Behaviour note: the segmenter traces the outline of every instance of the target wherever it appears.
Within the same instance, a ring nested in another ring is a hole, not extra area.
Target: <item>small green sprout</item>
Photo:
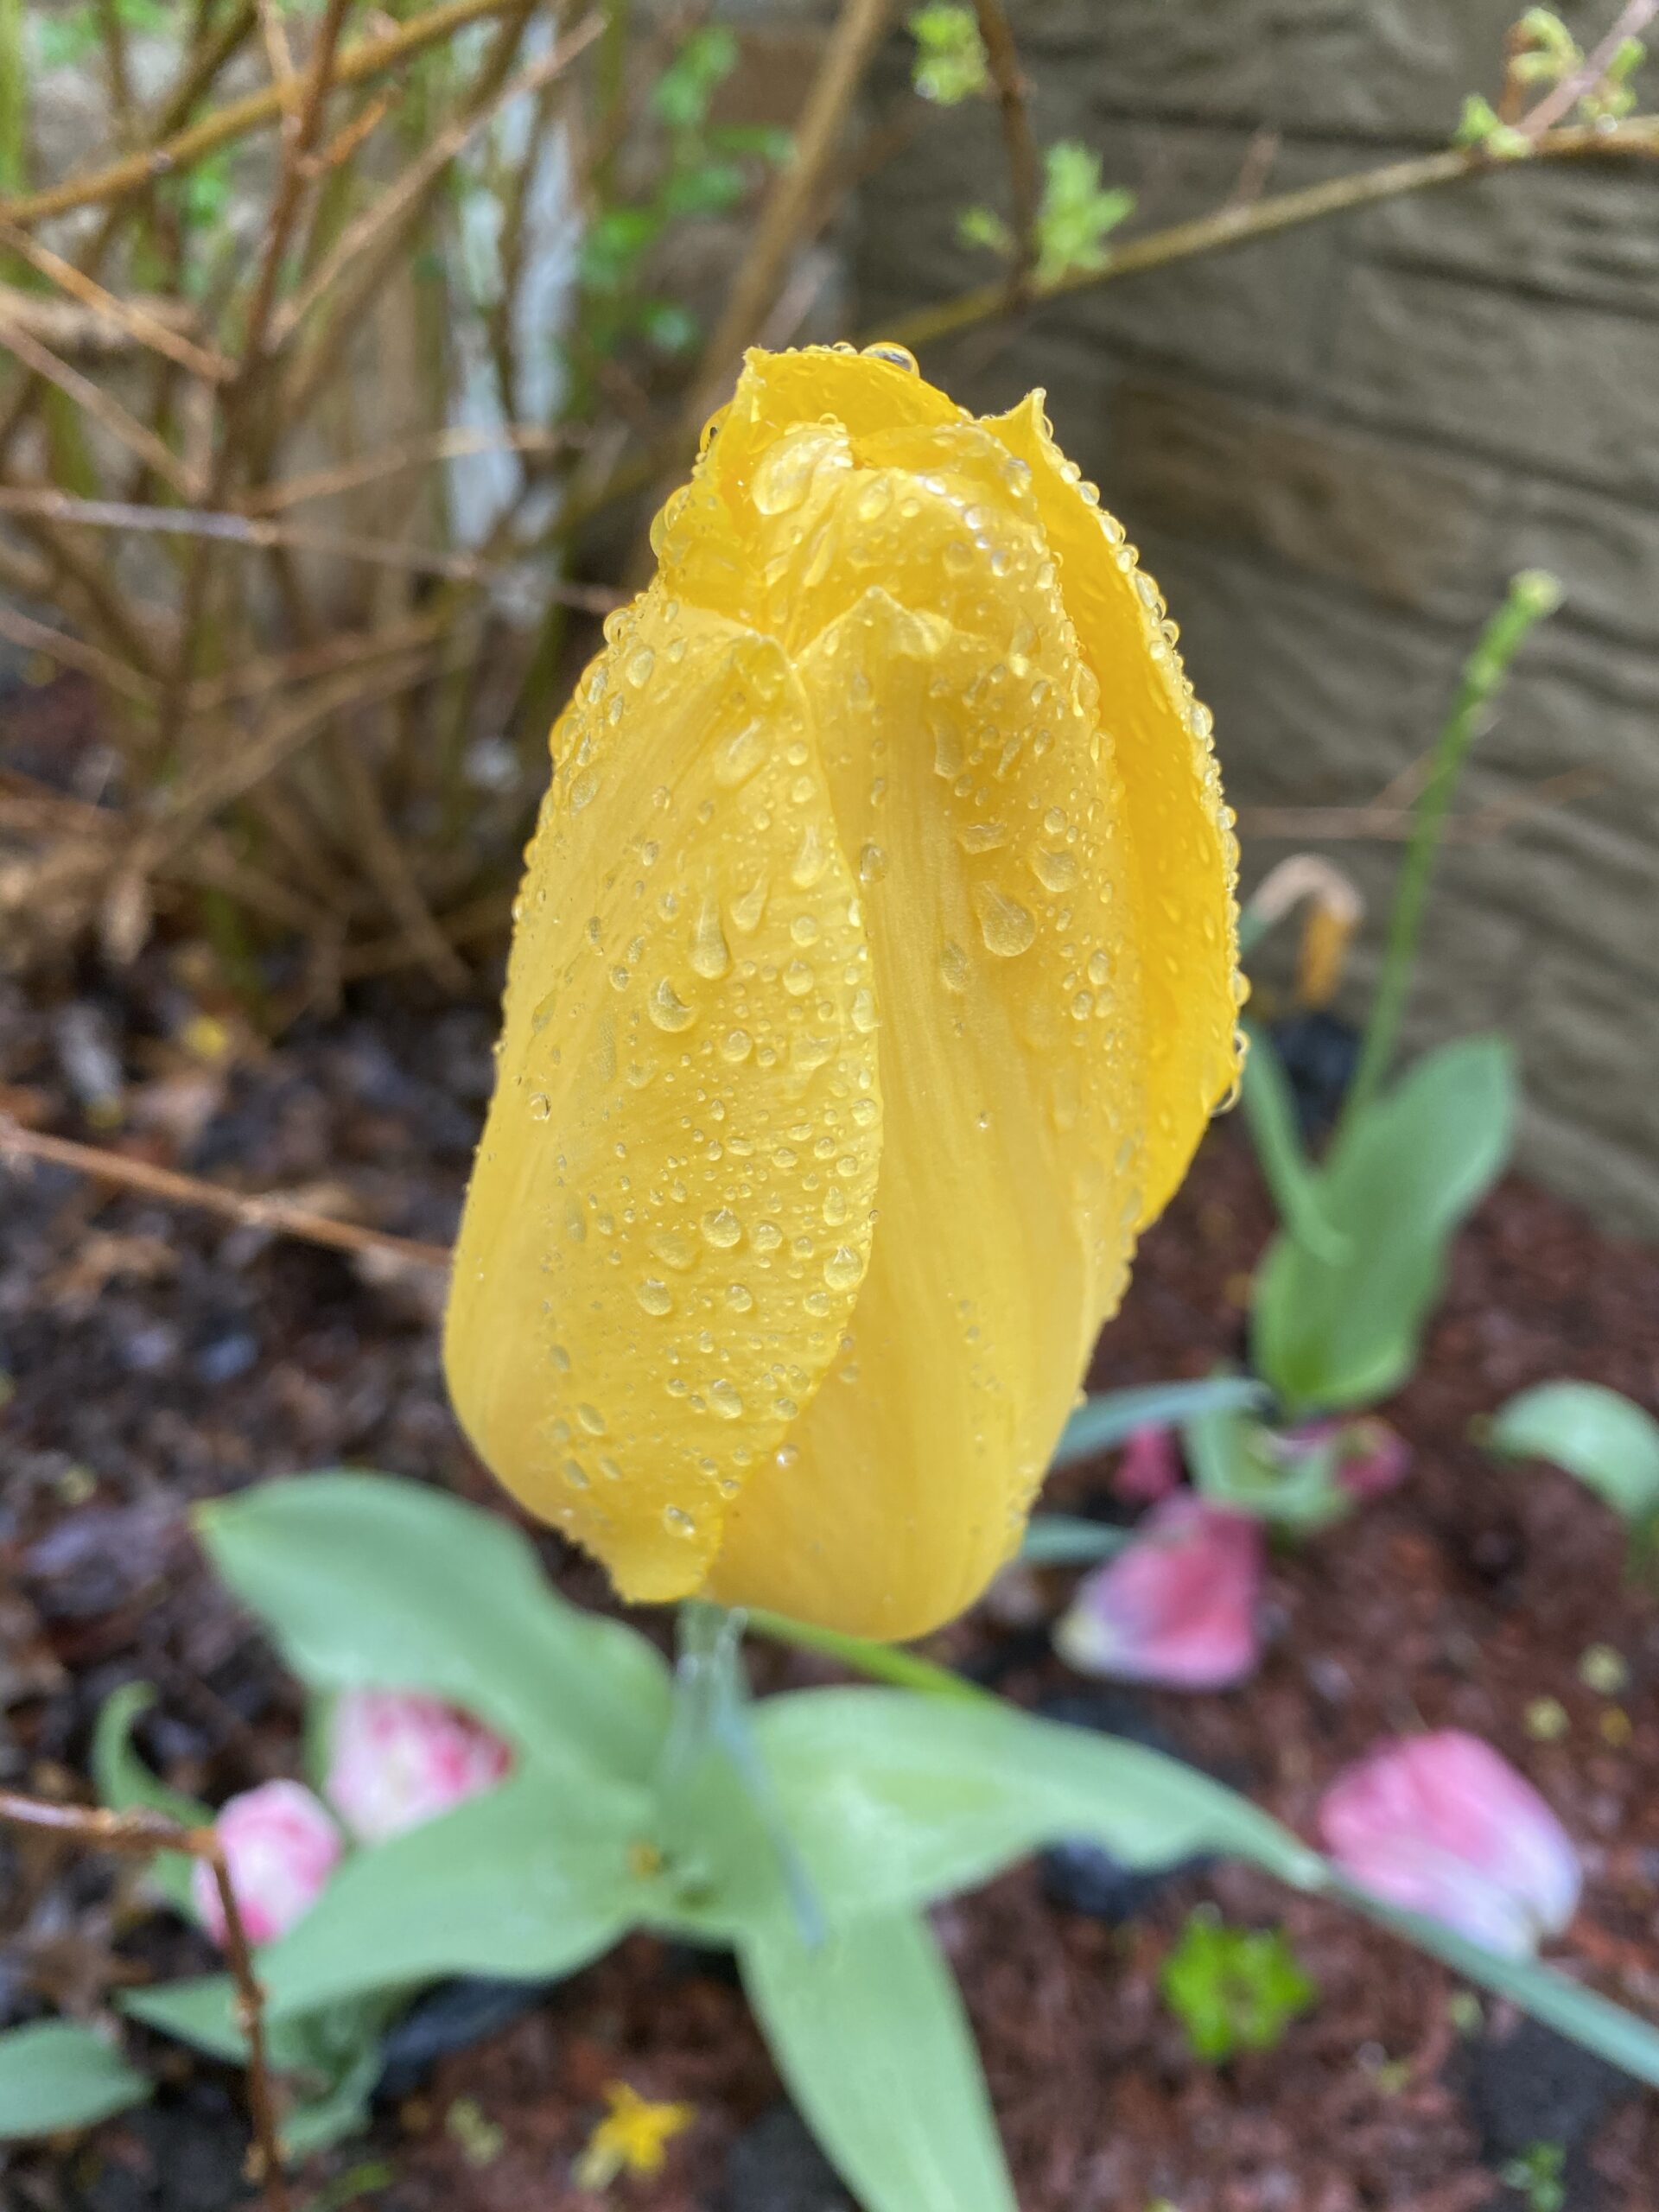
[[[1566,2159],[1563,2146],[1557,2143],[1542,2141],[1534,2144],[1500,2171],[1499,2180],[1522,2196],[1529,2212],[1565,2212],[1567,2198],[1564,2176]]]
[[[937,105],[950,107],[988,91],[990,82],[986,54],[973,7],[935,2],[911,14],[906,24],[917,45],[912,82],[919,96]]]
[[[1319,1993],[1282,1930],[1257,1930],[1230,1927],[1210,1908],[1193,1912],[1160,1972],[1160,1987],[1166,2002],[1182,2021],[1195,2056],[1212,2063],[1224,2063],[1241,2050],[1270,2050],[1278,2045],[1289,2022],[1313,2005]]]
[[[1046,185],[1037,224],[1039,249],[1036,276],[1039,284],[1057,282],[1073,272],[1099,270],[1108,260],[1104,240],[1134,210],[1135,195],[1126,188],[1102,189],[1100,155],[1075,142],[1060,141],[1047,148],[1045,156]]]

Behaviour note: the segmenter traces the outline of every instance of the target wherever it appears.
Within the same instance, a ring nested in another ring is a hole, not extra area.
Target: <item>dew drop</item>
[[[741,1417],[744,1408],[741,1395],[728,1380],[723,1377],[717,1379],[708,1387],[707,1396],[709,1410],[723,1420],[734,1421]]]
[[[1090,954],[1087,965],[1087,972],[1090,982],[1098,988],[1104,986],[1109,981],[1110,963],[1109,957],[1103,950],[1097,949]]]
[[[964,851],[971,855],[982,854],[1000,848],[1007,840],[1006,826],[999,823],[972,822],[959,826],[957,832],[957,841]]]
[[[919,375],[918,365],[915,357],[906,347],[894,342],[877,341],[864,346],[861,350],[866,356],[887,362],[912,375]]]
[[[849,1017],[854,1029],[862,1034],[868,1034],[876,1028],[879,1018],[874,994],[868,987],[861,987],[855,991],[850,1006]]]
[[[859,1254],[852,1247],[838,1246],[824,1262],[823,1271],[825,1282],[833,1290],[841,1291],[854,1287],[861,1279],[864,1271],[864,1263]]]
[[[803,832],[801,843],[791,869],[791,880],[798,889],[810,888],[822,876],[828,861],[828,856],[816,824],[809,823]]]
[[[962,994],[969,989],[971,978],[971,966],[967,954],[955,940],[947,939],[942,948],[940,962],[941,976],[946,988],[954,993]]]
[[[779,1446],[774,1454],[774,1463],[779,1468],[786,1471],[798,1463],[800,1456],[799,1447],[786,1442]],[[796,1409],[792,1401],[781,1400],[775,1402],[777,1409],[781,1410],[786,1405],[790,1412],[784,1417],[791,1418]]]
[[[689,958],[694,972],[707,980],[716,980],[726,973],[730,964],[730,951],[722,931],[717,906],[711,897],[704,897],[692,934]]]
[[[671,1535],[687,1539],[694,1537],[696,1533],[696,1525],[693,1516],[678,1507],[671,1504],[664,1507],[662,1516],[664,1526]]]
[[[591,1404],[579,1403],[576,1408],[577,1420],[584,1430],[591,1435],[599,1436],[606,1433],[607,1425],[602,1415]]]
[[[715,783],[721,788],[728,791],[741,785],[760,767],[766,755],[760,721],[753,720],[721,740],[713,749],[712,764]]]
[[[580,811],[588,804],[596,794],[599,785],[599,777],[595,771],[588,769],[583,771],[573,779],[569,788],[568,806],[572,812]]]
[[[563,1467],[563,1478],[570,1487],[580,1490],[586,1490],[589,1485],[588,1474],[579,1460],[572,1457],[565,1459]]]
[[[650,1019],[658,1028],[671,1033],[681,1032],[690,1027],[696,1019],[696,1009],[681,1000],[670,980],[664,976],[649,993],[647,1006]]]
[[[747,891],[730,903],[729,916],[734,928],[741,934],[750,935],[758,928],[765,912],[768,893],[768,879],[763,872]]]
[[[741,1224],[737,1215],[728,1207],[720,1207],[703,1215],[701,1225],[702,1236],[710,1245],[719,1249],[727,1249],[737,1245],[742,1235]]]
[[[747,1030],[738,1027],[728,1032],[721,1040],[719,1048],[721,1058],[735,1066],[747,1059],[753,1048],[752,1038]]]
[[[736,1313],[746,1313],[753,1309],[754,1303],[753,1295],[746,1284],[734,1281],[727,1287],[725,1295],[728,1305]]]
[[[766,1254],[778,1250],[784,1241],[782,1230],[774,1221],[764,1219],[754,1223],[751,1233],[751,1243],[757,1252]]]
[[[529,1112],[531,1119],[539,1122],[544,1122],[550,1117],[551,1110],[550,1101],[545,1093],[536,1093],[529,1100]]]
[[[1041,847],[1032,855],[1033,869],[1046,888],[1053,893],[1062,893],[1074,886],[1077,879],[1078,867],[1075,855],[1068,849],[1051,849]]]
[[[880,844],[871,842],[863,846],[859,857],[858,870],[860,880],[866,883],[878,882],[887,876],[888,868],[887,857]]]
[[[629,659],[626,672],[628,683],[636,690],[644,689],[648,683],[655,665],[655,653],[650,646],[643,646]]]
[[[790,962],[782,972],[782,980],[785,989],[790,995],[798,999],[803,997],[811,990],[815,981],[814,971],[807,962],[798,957]]]
[[[697,1255],[697,1248],[690,1236],[682,1230],[666,1228],[655,1233],[649,1240],[649,1249],[664,1265],[678,1272],[684,1272],[694,1267]]]
[[[995,956],[1006,958],[1016,957],[1029,949],[1035,938],[1035,924],[1030,912],[988,882],[974,886],[973,899],[985,946]]]

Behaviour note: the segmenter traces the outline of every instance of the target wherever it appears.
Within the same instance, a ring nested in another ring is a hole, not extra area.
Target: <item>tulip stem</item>
[[[895,1687],[970,1701],[999,1702],[988,1694],[953,1671],[898,1647],[800,1621],[758,1608],[747,1613],[747,1625],[753,1632],[836,1661],[849,1670]]]

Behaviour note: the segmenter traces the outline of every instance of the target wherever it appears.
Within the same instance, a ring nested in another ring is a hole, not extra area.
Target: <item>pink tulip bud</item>
[[[343,1849],[339,1832],[324,1807],[308,1789],[289,1780],[274,1780],[228,1800],[213,1823],[225,1854],[233,1892],[246,1935],[254,1944],[269,1943],[288,1932],[312,1907],[326,1886]],[[223,1948],[226,1939],[226,1919],[215,1878],[207,1862],[197,1860],[193,1872],[193,1898],[201,1922],[213,1940]]]
[[[1116,1497],[1128,1503],[1156,1503],[1180,1487],[1185,1471],[1176,1431],[1166,1426],[1153,1425],[1134,1429],[1127,1440],[1112,1477],[1111,1486]]]
[[[1055,1631],[1055,1645],[1065,1659],[1082,1673],[1194,1688],[1219,1688],[1236,1682],[1252,1672],[1260,1656],[1255,1616],[1262,1574],[1262,1541],[1259,1523],[1246,1515],[1180,1491],[1154,1507],[1128,1547],[1084,1580]]]
[[[435,1698],[421,1694],[359,1688],[342,1694],[334,1708],[326,1794],[354,1838],[375,1844],[426,1821],[500,1782],[512,1765],[508,1745],[470,1715]]]
[[[1341,1773],[1320,1801],[1320,1834],[1336,1861],[1356,1883],[1389,1903],[1436,1919],[1505,1956],[1529,1956],[1542,1936],[1564,1929],[1576,1909],[1581,1882],[1580,1862],[1565,1831],[1538,1793],[1486,1743],[1461,1731],[1447,1730],[1388,1744]]]

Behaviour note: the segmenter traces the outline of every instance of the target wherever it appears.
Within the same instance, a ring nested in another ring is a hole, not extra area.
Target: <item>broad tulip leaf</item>
[[[1050,1464],[1062,1467],[1120,1444],[1140,1427],[1180,1425],[1206,1412],[1257,1408],[1266,1404],[1269,1395],[1262,1383],[1249,1376],[1218,1375],[1194,1380],[1134,1387],[1090,1396],[1069,1419]]]
[[[953,1979],[924,1919],[893,1910],[855,1922],[813,1948],[784,1928],[745,1948],[741,1955],[746,1986],[780,2072],[818,2140],[866,2212],[1015,2212],[1015,2204],[972,2037]]]
[[[1134,1541],[1134,1529],[1100,1521],[1065,1515],[1038,1515],[1029,1522],[1018,1558],[1027,1566],[1091,1565],[1115,1555]]]
[[[1489,1439],[1494,1448],[1508,1456],[1545,1459],[1576,1476],[1628,1522],[1642,1526],[1659,1513],[1659,1421],[1623,1395],[1597,1384],[1564,1381],[1536,1386],[1511,1399],[1493,1419]]]
[[[375,1475],[345,1471],[273,1480],[199,1510],[197,1527],[219,1572],[270,1628],[293,1670],[316,1691],[364,1685],[429,1690],[470,1710],[537,1758],[582,1778],[613,1775],[643,1780],[652,1771],[667,1722],[668,1675],[655,1649],[630,1629],[567,1605],[549,1586],[527,1541],[506,1522],[431,1487]]]
[[[1501,1171],[1510,1150],[1516,1104],[1511,1055],[1502,1039],[1459,1040],[1425,1058],[1345,1135],[1316,1178],[1321,1218],[1348,1243],[1340,1262],[1321,1256],[1287,1229],[1273,1243],[1255,1281],[1252,1344],[1258,1370],[1292,1412],[1348,1409],[1374,1404],[1396,1389],[1412,1372],[1421,1329],[1440,1289],[1448,1240]]]
[[[629,1848],[650,1826],[650,1802],[639,1789],[596,1784],[573,1793],[567,1777],[528,1769],[499,1788],[347,1860],[309,1912],[286,1936],[261,1950],[257,1966],[275,2026],[348,1999],[462,1973],[545,1980],[574,1971],[616,1942],[635,1916],[639,1886],[629,1867]],[[141,2019],[202,2041],[212,2018],[191,2013],[192,2026],[180,2025],[181,1997],[189,1984],[130,1997],[125,2007]]]
[[[1186,1424],[1183,1432],[1184,1451],[1197,1490],[1205,1497],[1301,1535],[1310,1534],[1344,1518],[1353,1510],[1354,1497],[1334,1479],[1341,1447],[1336,1437],[1314,1448],[1287,1452],[1275,1433],[1249,1414],[1226,1410],[1204,1413]]]
[[[1492,1952],[1437,1921],[1389,1905],[1338,1875],[1332,1878],[1335,1891],[1357,1910],[1442,1961],[1468,1979],[1510,2000],[1528,2014],[1639,2080],[1659,2087],[1659,2027],[1576,1983],[1557,1969],[1534,1960],[1516,1959]]]
[[[1319,1179],[1308,1161],[1299,1129],[1294,1096],[1282,1064],[1267,1033],[1251,1025],[1248,1031],[1249,1046],[1241,1078],[1241,1096],[1246,1122],[1258,1160],[1279,1215],[1296,1241],[1323,1261],[1341,1266],[1352,1255],[1349,1239],[1324,1217]]]
[[[33,2024],[0,2034],[0,2141],[24,2140],[63,2130],[89,2126],[149,2099],[153,2086],[92,2029],[73,2023],[54,2020]]]
[[[117,1812],[137,1808],[158,1812],[188,1827],[209,1824],[213,1817],[209,1808],[162,1783],[139,1758],[130,1739],[136,1719],[154,1702],[155,1693],[149,1685],[137,1681],[122,1685],[105,1701],[97,1719],[91,1753],[92,1775],[101,1802]],[[196,1916],[192,1891],[194,1863],[187,1853],[158,1851],[149,1867],[150,1877],[170,1904],[187,1917]]]
[[[1040,1846],[1067,1838],[1090,1838],[1129,1866],[1162,1866],[1205,1853],[1230,1853],[1252,1860],[1297,1886],[1321,1887],[1325,1875],[1319,1858],[1250,1803],[1182,1763],[1124,1739],[1037,1719],[993,1700],[945,1700],[880,1689],[845,1688],[804,1692],[766,1700],[755,1710],[755,1732],[808,1877],[832,1927],[856,1916],[922,1905],[980,1882]]]

